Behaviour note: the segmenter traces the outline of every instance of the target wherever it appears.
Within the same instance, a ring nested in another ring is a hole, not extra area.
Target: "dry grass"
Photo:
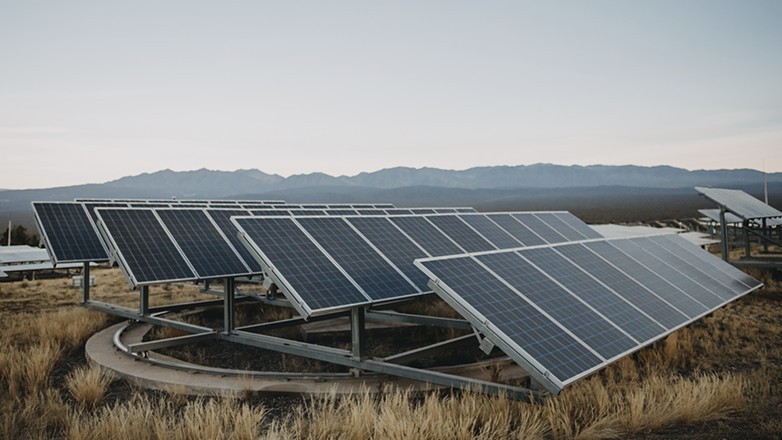
[[[80,367],[72,371],[68,376],[65,384],[67,389],[79,405],[84,408],[91,408],[98,404],[104,396],[108,386],[114,379],[114,375],[110,372],[104,370],[98,366],[92,365],[93,366]]]
[[[80,297],[60,279],[1,285],[0,324],[0,438],[60,438],[83,439],[123,438],[160,439],[213,438],[323,439],[328,438],[369,439],[462,439],[563,438],[570,439],[623,438],[675,427],[718,420],[729,427],[733,418],[752,419],[751,434],[763,437],[779,436],[782,430],[777,411],[782,402],[782,338],[780,290],[775,278],[764,279],[770,289],[737,302],[584,380],[567,387],[560,395],[538,405],[470,393],[413,393],[396,389],[380,395],[364,394],[343,398],[331,394],[295,405],[281,416],[272,417],[263,406],[231,398],[192,399],[177,391],[161,394],[135,391],[120,400],[104,398],[110,380],[96,368],[77,366],[54,381],[52,375],[63,356],[82,346],[89,335],[109,323],[105,315],[72,306]],[[123,279],[110,271],[98,271],[99,287],[114,285],[103,278],[123,281],[114,293],[104,292],[132,306],[138,293],[128,291]],[[182,301],[192,293],[195,299],[203,299],[194,286],[175,287],[155,293],[160,301]],[[413,309],[449,316],[452,311],[435,301],[414,305]],[[259,315],[250,312],[241,318],[250,321]],[[726,436],[745,434],[742,430]]]

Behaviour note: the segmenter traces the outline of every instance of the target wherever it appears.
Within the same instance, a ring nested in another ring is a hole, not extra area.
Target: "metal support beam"
[[[762,222],[762,229],[764,236],[769,236],[771,235],[769,229],[768,231],[767,223],[767,219],[763,217]],[[768,252],[768,240],[763,239],[765,240],[761,240],[763,245],[763,252]]]
[[[450,328],[472,331],[472,326],[468,321],[461,319],[446,318],[402,313],[391,311],[367,311],[366,315],[368,319],[390,322],[402,322],[411,323],[435,327]]]
[[[406,366],[388,363],[381,360],[360,360],[353,357],[351,352],[343,350],[308,343],[239,331],[230,335],[220,334],[220,339],[309,358],[333,363],[353,368],[381,373],[430,383],[447,387],[466,389],[494,395],[502,394],[521,400],[539,400],[540,396],[537,392],[524,388],[510,386],[478,379],[468,378],[440,372],[420,369]]]
[[[213,329],[210,328],[154,316],[140,314],[139,311],[129,308],[91,300],[83,306],[100,311],[125,318],[173,328],[192,333],[196,333],[213,332]]]
[[[726,210],[724,205],[720,205],[720,212],[719,216],[720,220],[721,238],[721,249],[722,257],[724,261],[729,262],[728,232],[728,226],[725,217]]]
[[[202,307],[206,307],[222,305],[224,304],[224,299],[220,299],[216,300],[209,300],[175,304],[153,307],[149,307],[149,313],[172,312]],[[240,302],[244,302],[252,300],[254,298],[246,297],[235,297],[235,303]]]
[[[224,288],[224,331],[227,335],[234,331],[234,320],[235,316],[234,305],[234,278],[225,278],[223,282]]]
[[[195,334],[169,338],[133,344],[129,344],[127,347],[129,353],[136,353],[155,350],[165,348],[187,344],[210,340],[216,340],[218,335],[214,332],[204,332]]]
[[[82,272],[82,281],[83,295],[82,304],[89,302],[90,298],[90,262],[84,262]],[[10,232],[9,235],[10,238]]]
[[[362,307],[353,307],[351,310],[351,338],[352,356],[356,359],[360,360],[365,358],[366,342],[365,315],[365,309]]]
[[[475,337],[473,333],[448,340],[429,345],[386,357],[382,361],[400,364],[406,364],[412,361],[437,354],[447,350],[470,345],[475,345]]]
[[[751,254],[750,244],[749,225],[749,221],[745,219],[742,223],[743,232],[743,236],[745,252],[745,258],[749,258]]]
[[[149,315],[149,286],[145,285],[140,287],[140,296],[139,313],[142,315]]]
[[[251,331],[255,333],[260,333],[271,330],[309,323],[318,322],[350,316],[348,311],[341,311],[336,313],[314,316],[306,319],[299,317],[269,322],[238,327],[235,330]]]

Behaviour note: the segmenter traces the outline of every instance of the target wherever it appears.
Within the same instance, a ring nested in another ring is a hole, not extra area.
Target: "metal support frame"
[[[83,305],[86,307],[114,315],[129,319],[177,329],[191,333],[197,333],[212,332],[213,329],[206,327],[196,325],[173,320],[151,315],[142,315],[138,310],[92,300]]]
[[[142,315],[149,315],[150,311],[149,300],[149,286],[145,285],[140,287],[140,292],[139,313]]]
[[[261,335],[237,330],[231,335],[220,334],[220,339],[256,347],[328,362],[357,369],[371,371],[430,383],[447,387],[472,390],[494,395],[503,395],[522,400],[539,400],[540,396],[537,392],[524,388],[511,386],[478,379],[468,378],[451,374],[405,366],[374,359],[358,359],[349,351],[265,335]]]
[[[315,316],[305,319],[300,317],[287,319],[244,326],[235,328],[237,330],[250,331],[256,333],[298,325],[323,321],[349,316],[349,312],[345,311],[341,311],[335,313]]]
[[[400,353],[383,358],[383,361],[398,364],[407,364],[412,361],[437,354],[447,350],[470,345],[475,343],[475,334],[471,334],[465,335],[444,341]]]
[[[411,323],[435,327],[450,328],[466,330],[472,330],[472,326],[468,321],[461,319],[446,318],[402,313],[391,311],[374,311],[370,310],[366,312],[366,317],[375,320],[390,322],[402,322]]]
[[[82,272],[82,288],[83,292],[82,305],[90,301],[90,262],[84,262]],[[10,232],[9,235],[10,238]]]
[[[353,307],[351,310],[350,323],[351,321],[351,350],[353,358],[359,360],[364,359],[366,355],[365,351],[366,347],[365,309],[362,307]]]
[[[211,340],[216,340],[218,337],[216,332],[205,332],[157,340],[127,345],[127,351],[130,353],[137,353],[193,343]]]
[[[721,249],[722,257],[724,261],[729,262],[728,231],[728,226],[725,218],[726,208],[724,205],[720,205],[720,212],[719,216],[720,220],[721,244]]]
[[[743,235],[745,255],[745,258],[749,258],[751,253],[750,245],[749,222],[748,220],[744,220],[742,223]]]
[[[223,283],[224,287],[224,332],[227,334],[233,333],[235,324],[234,320],[235,318],[234,307],[234,278],[225,278]]]

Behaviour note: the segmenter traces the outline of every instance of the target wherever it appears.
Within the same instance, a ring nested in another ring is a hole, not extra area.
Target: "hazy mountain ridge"
[[[56,188],[0,191],[0,222],[12,218],[27,221],[31,217],[30,202],[34,200],[71,200],[78,197],[89,198],[252,198],[281,199],[293,202],[352,201],[358,202],[379,201],[405,205],[466,205],[486,209],[566,209],[579,197],[594,200],[600,197],[630,200],[632,194],[660,197],[664,194],[677,194],[689,201],[688,205],[710,206],[707,202],[699,200],[692,187],[697,185],[741,188],[759,195],[762,191],[763,173],[750,169],[693,171],[667,166],[648,167],[634,166],[566,166],[546,164],[545,165],[477,167],[464,170],[399,167],[361,173],[354,176],[333,176],[323,173],[300,174],[284,177],[254,169],[219,171],[204,169],[181,172],[166,170],[125,177],[101,184],[90,184]],[[774,193],[782,188],[782,173],[770,173],[767,178]]]

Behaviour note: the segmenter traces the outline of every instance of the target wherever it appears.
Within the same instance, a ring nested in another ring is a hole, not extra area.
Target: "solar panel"
[[[409,210],[414,214],[434,214],[436,213],[434,209],[430,208],[415,208]]]
[[[566,385],[648,344],[759,287],[759,282],[742,277],[743,289],[736,289],[735,268],[713,257],[695,254],[692,245],[670,236],[593,240],[585,243],[565,243],[534,248],[495,251],[415,260],[415,264],[429,276],[436,292],[452,305],[480,331],[553,393],[557,393]],[[539,322],[535,328],[519,332],[518,326],[529,326],[531,322]],[[551,357],[549,353],[571,352],[572,356]],[[708,270],[687,263],[694,260],[704,263]],[[535,346],[545,340],[544,351]]]
[[[298,216],[322,216],[326,214],[323,210],[301,209],[295,209],[297,210],[293,210],[289,211],[289,215]]]
[[[237,217],[232,220],[245,242],[264,263],[267,268],[266,272],[285,292],[293,297],[298,308],[306,315],[339,307],[368,304],[370,300],[347,276],[290,217],[271,218],[255,217]]]
[[[415,259],[429,256],[386,218],[380,218],[376,217],[368,218],[355,217],[348,220],[357,230],[398,268],[417,286],[420,291],[429,291],[427,285],[428,277],[415,267],[413,263]]]
[[[296,220],[307,232],[344,270],[373,301],[377,301],[420,293],[414,285],[374,248],[363,239],[347,222],[339,218],[303,218]]]
[[[464,214],[458,216],[460,218],[493,244],[499,249],[508,248],[521,247],[522,243],[492,221],[486,215],[474,215]]]
[[[290,212],[286,210],[276,209],[263,209],[259,210],[255,209],[249,212],[254,216],[286,216],[290,215]]]
[[[413,214],[411,210],[407,209],[396,208],[392,209],[386,209],[385,212],[388,215],[409,215]]]
[[[98,208],[96,211],[102,228],[111,246],[117,253],[117,257],[123,262],[122,266],[128,271],[128,276],[134,286],[154,283],[190,280],[199,278],[197,276],[151,209],[115,208]]]
[[[250,275],[250,271],[236,251],[227,240],[220,230],[210,219],[202,209],[158,209],[156,212],[194,269],[200,279],[220,277],[245,276]]]
[[[358,214],[363,216],[384,215],[385,213],[386,212],[381,209],[358,209],[356,210]]]
[[[425,217],[441,231],[447,231],[446,234],[468,252],[477,252],[496,249],[495,247],[468,225],[461,220],[457,216],[449,215],[444,216],[436,215]]]
[[[130,206],[126,203],[105,202],[95,202],[91,203],[85,203],[83,204],[94,223],[97,224],[97,216],[95,212],[95,208],[99,207],[114,208],[126,207]]]
[[[398,227],[415,241],[420,246],[431,255],[447,255],[464,253],[464,251],[445,235],[437,229],[423,217],[391,217],[391,221]]]
[[[59,263],[76,262],[103,261],[108,260],[108,254],[101,240],[98,236],[94,225],[81,203],[61,202],[32,202],[35,219],[50,256],[55,265]]]
[[[527,227],[514,218],[509,214],[489,214],[488,218],[526,246],[533,246],[545,244],[547,242]]]
[[[259,273],[262,271],[261,267],[255,260],[253,256],[239,239],[237,229],[230,219],[233,216],[241,216],[248,215],[249,211],[243,210],[210,209],[206,210],[207,214],[211,217],[241,256],[244,261],[249,267],[253,273]]]
[[[575,241],[584,240],[589,238],[581,232],[577,230],[561,219],[554,213],[547,213],[536,213],[534,216],[561,235],[568,241]]]
[[[535,214],[529,213],[513,213],[511,215],[525,226],[550,244],[571,241],[567,237],[560,233],[551,226],[540,219]]]
[[[723,206],[738,216],[748,220],[749,219],[775,217],[782,217],[782,212],[771,206],[755,198],[743,191],[730,189],[694,187],[698,192],[719,205]]]
[[[356,210],[348,209],[331,209],[326,211],[327,216],[328,215],[335,216],[339,216],[358,215],[357,211]]]

